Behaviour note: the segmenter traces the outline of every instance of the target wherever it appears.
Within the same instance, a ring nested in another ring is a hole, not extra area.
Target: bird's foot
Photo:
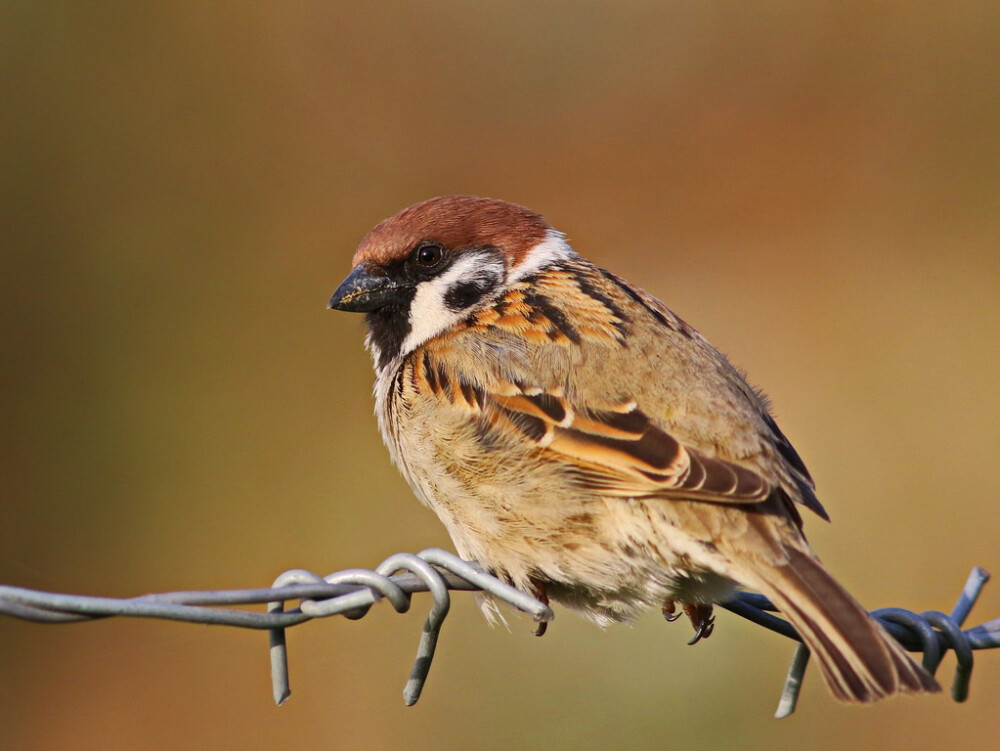
[[[712,633],[714,629],[715,618],[713,614],[713,606],[709,604],[699,604],[685,603],[683,607],[685,613],[689,618],[695,630],[695,636],[687,643],[692,646],[704,638],[708,638]]]
[[[674,622],[680,617],[680,613],[677,612],[675,600],[671,599],[667,599],[663,601],[662,612],[664,619],[668,622]]]
[[[535,578],[530,578],[531,588],[531,593],[534,598],[546,605],[549,605],[549,599],[547,593],[546,584],[543,580]],[[548,625],[548,621],[539,621],[534,633],[536,637],[541,637],[546,633]]]

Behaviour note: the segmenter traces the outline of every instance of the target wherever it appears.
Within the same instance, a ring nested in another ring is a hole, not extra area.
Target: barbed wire
[[[952,649],[956,653],[957,664],[951,690],[953,701],[963,702],[967,699],[974,660],[973,650],[1000,648],[1000,618],[963,631],[962,627],[991,575],[984,569],[977,566],[972,569],[950,614],[932,610],[919,613],[896,607],[878,609],[870,613],[898,641],[910,652],[923,652],[922,666],[931,674],[935,674],[947,650]],[[771,614],[778,610],[765,596],[754,593],[742,593],[719,606],[784,636],[800,642],[793,656],[775,715],[779,719],[791,715],[795,710],[810,652],[790,623]]]
[[[399,613],[408,612],[414,592],[431,592],[433,601],[420,638],[416,658],[402,694],[407,706],[417,703],[428,676],[442,624],[450,608],[450,591],[484,592],[545,624],[555,617],[548,605],[485,572],[481,567],[440,549],[431,548],[416,554],[393,554],[374,569],[347,569],[322,577],[305,570],[291,570],[279,575],[270,588],[234,590],[169,592],[124,599],[61,594],[0,585],[0,614],[42,623],[70,623],[116,616],[163,619],[202,624],[235,626],[269,631],[272,685],[275,704],[282,705],[290,695],[285,629],[313,619],[338,615],[353,619],[363,618],[375,603],[385,600]],[[968,697],[974,650],[1000,648],[1000,618],[963,631],[964,623],[990,576],[983,568],[974,567],[951,613],[928,611],[920,614],[900,608],[885,608],[871,613],[908,651],[923,652],[923,666],[934,675],[948,649],[955,651],[957,663],[951,697],[959,703]],[[784,718],[794,712],[810,654],[790,623],[772,614],[777,610],[764,595],[740,593],[720,606],[739,616],[800,643],[793,657],[775,716]],[[264,613],[239,608],[251,604],[267,604]],[[298,600],[298,607],[286,610],[285,603]]]

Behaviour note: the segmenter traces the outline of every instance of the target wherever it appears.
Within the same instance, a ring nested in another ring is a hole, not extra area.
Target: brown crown
[[[353,258],[353,266],[366,262],[382,265],[404,258],[422,241],[434,241],[449,249],[462,249],[491,245],[499,248],[507,254],[511,267],[516,266],[529,250],[544,239],[550,227],[541,216],[521,206],[494,199],[466,196],[446,196],[434,198],[415,204],[380,222],[363,238]]]

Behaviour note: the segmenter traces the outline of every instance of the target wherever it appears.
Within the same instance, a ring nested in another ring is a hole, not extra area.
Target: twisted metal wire
[[[936,672],[946,651],[951,648],[956,654],[957,664],[951,690],[953,701],[963,702],[967,699],[973,664],[973,650],[1000,647],[1000,618],[963,631],[962,627],[990,576],[986,570],[978,566],[973,568],[955,605],[949,615],[939,611],[926,611],[920,614],[900,608],[883,608],[871,612],[872,616],[881,623],[892,636],[910,651],[923,653],[922,665],[932,676]],[[792,659],[775,716],[780,719],[788,716],[795,711],[810,653],[790,623],[770,614],[777,608],[765,597],[757,594],[742,593],[732,600],[720,606],[757,624],[800,642]]]
[[[434,599],[423,629],[415,661],[403,693],[407,706],[417,703],[432,663],[440,629],[451,605],[449,590],[483,591],[544,623],[555,617],[548,606],[445,550],[430,548],[417,554],[399,553],[389,557],[373,570],[353,569],[335,572],[323,578],[306,570],[292,570],[279,575],[271,588],[213,591],[183,591],[120,599],[59,594],[0,585],[0,614],[30,621],[49,623],[69,623],[115,616],[154,618],[213,625],[226,625],[269,631],[273,698],[279,706],[290,697],[285,630],[311,619],[339,615],[355,620],[364,616],[375,603],[385,598],[399,614],[408,611],[412,593],[429,591]],[[230,606],[267,603],[267,613],[234,609]],[[285,602],[298,599],[299,607],[286,610]]]
[[[384,599],[400,614],[408,611],[413,593],[429,591],[434,599],[423,628],[415,661],[403,692],[406,705],[413,705],[419,698],[431,666],[440,630],[450,606],[450,591],[483,591],[529,615],[537,622],[546,623],[555,617],[547,604],[516,589],[447,551],[430,548],[417,554],[399,553],[389,557],[374,569],[347,569],[322,577],[302,569],[282,573],[270,588],[240,590],[175,592],[120,599],[58,594],[0,585],[0,614],[36,622],[65,623],[115,616],[157,618],[196,623],[269,630],[273,697],[279,706],[290,697],[285,629],[311,619],[339,615],[355,620],[366,615],[372,605]],[[885,608],[872,613],[906,649],[923,652],[923,666],[933,674],[949,648],[956,653],[957,666],[952,686],[952,698],[959,703],[967,698],[974,650],[1000,647],[1000,618],[966,630],[961,629],[990,575],[980,567],[974,567],[951,614],[934,611],[919,614],[899,608]],[[790,623],[772,614],[777,609],[761,594],[741,593],[720,607],[796,641],[800,639]],[[793,658],[775,717],[785,717],[794,712],[809,656],[809,650],[800,643]],[[267,603],[267,613],[239,609],[232,606]],[[298,607],[286,609],[285,602],[298,600]]]

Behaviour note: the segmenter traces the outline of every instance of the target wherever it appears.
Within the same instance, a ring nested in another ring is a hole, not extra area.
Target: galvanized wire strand
[[[324,578],[307,571],[295,570],[284,573],[273,583],[277,591],[290,585],[324,584],[334,586],[354,585],[351,591],[326,598],[300,597],[300,606],[295,610],[285,612],[284,599],[268,603],[268,615],[290,615],[297,612],[304,618],[324,617],[337,614],[356,619],[364,616],[380,598],[386,598],[398,613],[406,612],[410,605],[410,595],[416,591],[430,591],[433,602],[422,631],[416,657],[404,690],[404,702],[410,707],[419,699],[433,660],[441,627],[450,607],[449,589],[484,591],[531,615],[537,621],[550,621],[554,616],[546,605],[445,551],[431,548],[417,554],[399,553],[389,557],[373,570],[353,569],[333,573]],[[270,651],[272,671],[272,694],[277,705],[283,704],[290,696],[285,625],[278,625],[270,630]]]
[[[923,652],[922,664],[932,675],[936,672],[946,651],[950,649],[955,652],[957,664],[951,691],[953,701],[963,702],[967,699],[973,664],[973,650],[1000,647],[1000,618],[963,632],[962,626],[991,575],[979,566],[973,568],[950,615],[937,611],[927,611],[920,614],[900,608],[882,608],[871,613],[907,650]],[[787,717],[795,710],[809,656],[809,649],[801,642],[796,649],[779,702],[775,717],[780,718]],[[760,595],[754,595],[752,607],[740,602],[737,609],[730,603],[722,605],[759,624],[788,636],[787,629],[777,627],[774,621],[789,625],[764,611],[775,608]],[[798,639],[797,634],[790,637]]]
[[[270,588],[236,590],[171,592],[124,599],[58,594],[0,585],[0,614],[34,622],[67,623],[117,616],[167,619],[186,622],[269,630],[273,696],[279,706],[290,696],[286,639],[286,629],[312,619],[337,615],[355,619],[363,617],[374,604],[384,599],[399,613],[407,612],[414,592],[430,592],[433,601],[422,631],[415,661],[403,692],[406,705],[415,704],[427,679],[442,625],[450,606],[450,591],[482,591],[531,616],[537,622],[549,622],[554,616],[548,605],[446,551],[431,548],[417,554],[401,553],[389,557],[374,569],[346,569],[322,577],[306,570],[292,570],[279,575]],[[933,674],[949,649],[956,653],[957,666],[952,686],[952,699],[963,702],[967,697],[975,650],[1000,647],[1000,618],[965,630],[963,625],[990,575],[978,566],[971,573],[950,615],[933,610],[919,614],[900,608],[886,608],[872,613],[908,650],[923,652],[923,665]],[[781,635],[801,641],[790,623],[772,614],[778,609],[763,595],[742,592],[721,607]],[[800,642],[790,666],[776,716],[785,717],[795,710],[810,652]],[[232,606],[267,603],[266,613],[239,609]],[[298,601],[298,607],[285,608],[291,601]]]
[[[450,608],[450,596],[446,585],[438,572],[427,562],[414,554],[400,553],[384,561],[377,570],[385,574],[391,574],[401,569],[408,570],[426,580],[434,601],[423,628],[418,648],[417,656],[403,692],[405,705],[412,706],[418,700],[431,666],[441,626]]]
[[[955,675],[952,686],[952,696],[955,702],[963,702],[967,699],[972,670],[974,662],[973,651],[960,626],[947,615],[938,611],[925,611],[919,615],[925,621],[936,628],[947,641],[955,653],[957,664]]]
[[[796,647],[786,678],[774,717],[780,719],[789,716],[795,711],[805,672],[811,653],[804,643],[800,642]]]

